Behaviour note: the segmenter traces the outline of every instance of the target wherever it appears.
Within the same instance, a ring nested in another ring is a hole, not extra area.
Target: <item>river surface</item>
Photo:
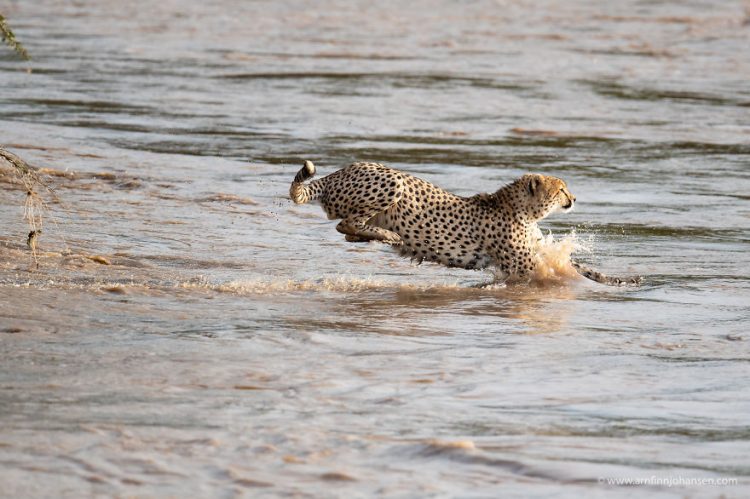
[[[322,2],[1,0],[0,8],[34,59],[20,62],[6,47],[0,53],[0,143],[40,169],[56,196],[40,188],[46,209],[35,262],[26,244],[25,193],[4,163],[0,175],[0,497],[278,497],[533,497],[550,496],[748,497],[750,491],[750,6],[741,2],[548,1]],[[290,181],[306,158],[327,174],[355,160],[382,161],[463,195],[494,190],[529,171],[562,177],[579,200],[574,212],[552,216],[541,224],[567,252],[606,273],[644,275],[642,287],[608,287],[563,275],[527,285],[491,285],[493,274],[414,264],[380,243],[347,244],[317,205],[294,206],[287,196]],[[652,480],[635,488],[607,483],[619,478]],[[731,485],[676,483],[680,479],[730,480]]]

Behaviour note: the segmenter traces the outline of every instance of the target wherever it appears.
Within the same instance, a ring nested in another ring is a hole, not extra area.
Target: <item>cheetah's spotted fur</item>
[[[509,277],[527,277],[534,271],[536,247],[542,235],[536,223],[557,210],[570,211],[576,199],[568,190],[565,182],[557,178],[536,174],[527,174],[492,194],[480,194],[470,197],[457,196],[421,179],[377,163],[355,163],[318,180],[303,184],[316,173],[313,163],[307,160],[290,187],[290,196],[296,204],[319,200],[330,219],[343,219],[336,228],[351,242],[378,240],[395,245],[404,254],[421,261],[428,260],[452,267],[478,269],[493,265]]]

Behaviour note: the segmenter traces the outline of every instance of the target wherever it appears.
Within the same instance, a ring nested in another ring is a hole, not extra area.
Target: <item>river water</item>
[[[496,497],[500,496],[733,497],[750,495],[750,232],[750,6],[739,2],[466,1],[462,2],[267,2],[3,0],[0,8],[34,59],[20,62],[6,48],[0,55],[0,143],[42,170],[58,196],[39,190],[47,205],[36,265],[26,245],[25,194],[4,164],[0,174],[0,495],[6,497],[158,496]],[[379,243],[347,244],[318,206],[295,206],[286,197],[290,181],[306,158],[327,174],[355,160],[383,161],[460,194],[493,191],[528,170],[562,177],[579,200],[575,212],[551,216],[541,225],[580,259],[607,273],[644,275],[641,288],[614,288],[564,276],[526,286],[490,286],[492,274],[410,263]],[[636,489],[607,483],[617,478],[652,480]],[[679,479],[735,480],[734,485],[677,483]]]

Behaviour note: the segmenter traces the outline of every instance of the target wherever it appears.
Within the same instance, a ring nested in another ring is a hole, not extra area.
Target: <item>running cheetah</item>
[[[307,184],[303,183],[315,175],[315,165],[306,160],[290,186],[290,198],[298,204],[319,200],[329,219],[342,219],[336,228],[350,243],[376,240],[396,246],[403,255],[411,257],[419,262],[430,261],[453,267],[480,269],[493,266],[507,278],[515,280],[530,278],[536,264],[535,253],[542,237],[537,222],[557,211],[567,212],[573,209],[576,198],[568,190],[564,181],[554,177],[537,174],[527,174],[491,194],[479,194],[469,197],[457,196],[421,179],[377,163],[358,162]],[[575,269],[589,279],[608,284],[625,284],[632,280],[608,277],[574,262]]]

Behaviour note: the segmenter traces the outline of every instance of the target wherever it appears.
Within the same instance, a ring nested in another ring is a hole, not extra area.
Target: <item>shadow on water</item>
[[[651,240],[660,239],[666,239],[672,241],[680,240],[699,241],[732,242],[750,243],[750,236],[747,231],[736,229],[715,228],[703,227],[679,227],[659,226],[631,223],[603,224],[595,224],[587,223],[586,230],[601,236],[620,236],[624,234],[634,237],[638,237]]]
[[[645,101],[646,102],[669,101],[692,104],[712,105],[717,106],[750,107],[750,100],[738,99],[698,92],[667,90],[662,90],[653,88],[630,86],[610,80],[582,80],[578,82],[589,87],[594,91],[602,96],[625,100]]]
[[[335,72],[292,72],[262,73],[246,73],[226,74],[216,77],[222,80],[252,81],[259,80],[289,80],[306,82],[304,80],[343,82],[347,84],[359,85],[363,84],[373,90],[379,87],[429,89],[451,89],[457,87],[469,87],[527,92],[534,88],[529,84],[524,84],[505,82],[490,78],[475,77],[458,75],[427,74],[387,73],[357,73]]]

